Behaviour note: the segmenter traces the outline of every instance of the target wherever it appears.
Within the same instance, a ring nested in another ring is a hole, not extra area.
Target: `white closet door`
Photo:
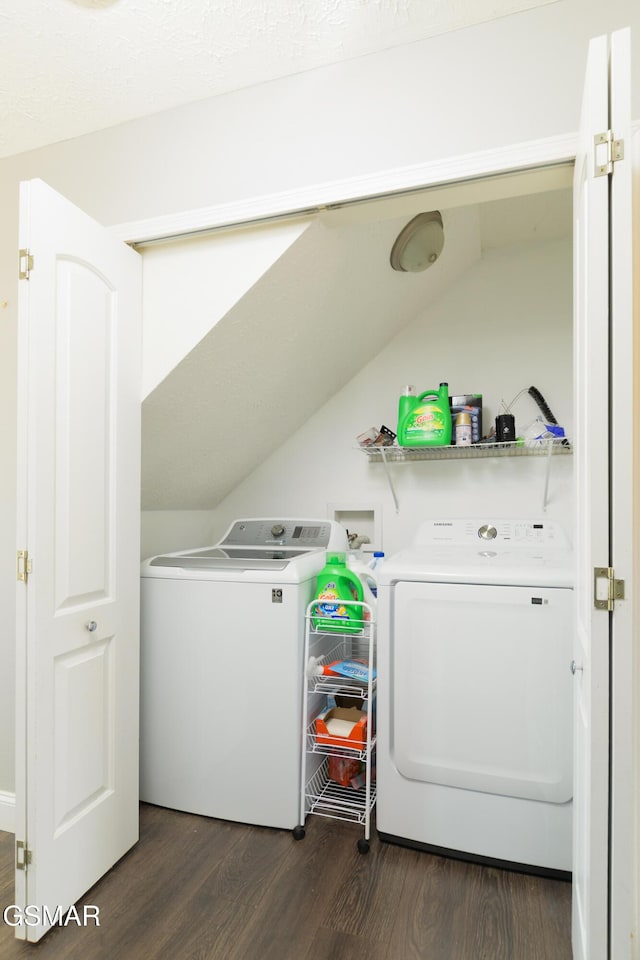
[[[595,607],[594,599],[594,569],[610,565],[609,505],[610,501],[609,466],[610,407],[609,400],[609,177],[596,175],[604,159],[604,147],[596,147],[596,137],[609,129],[608,38],[602,37],[590,41],[574,182],[574,310],[576,439],[575,443],[576,501],[576,601],[577,623],[574,654],[575,706],[573,926],[573,948],[575,960],[601,960],[608,956],[608,891],[610,614]]]
[[[65,909],[76,901],[138,840],[139,496],[140,427],[141,279],[140,257],[39,180],[20,185],[20,247],[28,248],[34,262],[28,278],[21,279],[19,309],[19,548],[28,549],[32,568],[27,581],[18,583],[17,784],[17,840],[26,845],[31,861],[20,848],[16,872],[16,904]],[[46,918],[36,925],[16,928],[17,937],[37,941],[50,925]]]
[[[634,570],[634,557],[640,556],[639,518],[634,513],[634,492],[639,491],[640,445],[637,416],[640,375],[637,343],[633,337],[640,318],[638,305],[640,266],[640,134],[631,132],[630,33],[625,30],[611,35],[611,127],[615,138],[624,141],[624,160],[615,163],[611,184],[611,258],[612,270],[611,325],[612,471],[611,475],[612,531],[611,557],[616,579],[625,580],[625,599],[617,602],[612,617],[612,662],[611,758],[612,770],[611,826],[611,955],[618,960],[632,960],[637,919],[634,915],[635,868],[637,849],[631,841],[635,834],[635,804],[633,793],[636,759],[632,731],[638,679],[634,673],[633,617],[638,581],[637,560]]]

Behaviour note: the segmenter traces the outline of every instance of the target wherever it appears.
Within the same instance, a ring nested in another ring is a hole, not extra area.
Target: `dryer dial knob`
[[[497,530],[494,526],[488,525],[482,525],[478,531],[478,535],[481,539],[486,540],[494,540],[497,535]]]
[[[274,537],[281,537],[285,532],[285,527],[280,524],[275,524],[271,529],[271,535]]]

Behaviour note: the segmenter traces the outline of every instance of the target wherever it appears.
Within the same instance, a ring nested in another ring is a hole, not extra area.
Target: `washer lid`
[[[150,562],[150,566],[156,566],[189,569],[247,569],[284,570],[292,560],[314,551],[308,550],[277,548],[251,548],[213,547],[206,549],[154,557]]]
[[[291,583],[313,575],[322,567],[326,548],[345,552],[348,546],[346,529],[338,522],[324,519],[276,518],[240,518],[232,523],[222,540],[212,546],[195,548],[153,557],[142,564],[142,576],[187,579],[230,579],[223,574],[242,574],[246,579],[255,570],[261,582],[272,573],[286,571],[285,575]],[[162,568],[176,572],[163,574]]]

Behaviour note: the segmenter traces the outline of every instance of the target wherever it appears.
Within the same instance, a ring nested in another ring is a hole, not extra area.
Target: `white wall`
[[[371,464],[356,447],[355,436],[370,426],[385,423],[395,430],[398,397],[404,384],[413,382],[419,390],[429,389],[446,379],[453,393],[483,393],[485,428],[490,427],[503,399],[509,403],[523,387],[538,386],[560,422],[570,432],[572,423],[572,252],[571,239],[491,250],[439,301],[398,336],[344,388],[213,511],[213,533],[222,535],[228,523],[237,516],[327,516],[328,504],[382,505],[382,549],[392,553],[409,542],[420,519],[433,515],[481,515],[486,518],[541,515],[546,459],[531,457],[390,464],[401,508],[396,514],[382,464]],[[571,514],[573,457],[560,455],[553,460],[547,515],[566,524]],[[513,405],[517,430],[535,418],[539,410],[526,395]]]
[[[163,553],[172,552],[193,547],[210,545],[220,538],[214,535],[214,518],[211,511],[187,510],[183,511],[143,511],[141,515],[141,560]]]
[[[569,132],[577,127],[588,38],[627,25],[634,27],[634,116],[639,116],[640,5],[624,0],[562,0],[548,6],[396,49],[243,90],[0,161],[0,438],[3,454],[0,476],[0,543],[9,547],[0,551],[0,753],[0,789],[13,790],[15,569],[14,564],[15,495],[15,396],[17,185],[20,180],[39,176],[106,225],[316,184]],[[404,485],[416,484],[416,467],[405,472]],[[363,402],[360,418],[368,424],[373,410]],[[424,371],[425,377],[440,376],[440,364]],[[464,379],[476,380],[475,367]],[[444,477],[453,465],[443,464]]]

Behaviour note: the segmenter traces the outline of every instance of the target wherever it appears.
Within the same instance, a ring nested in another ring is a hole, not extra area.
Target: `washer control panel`
[[[236,520],[220,542],[219,546],[262,546],[267,547],[275,545],[312,549],[326,547],[339,550],[347,550],[346,532],[342,526],[334,521],[298,519],[252,519]]]

